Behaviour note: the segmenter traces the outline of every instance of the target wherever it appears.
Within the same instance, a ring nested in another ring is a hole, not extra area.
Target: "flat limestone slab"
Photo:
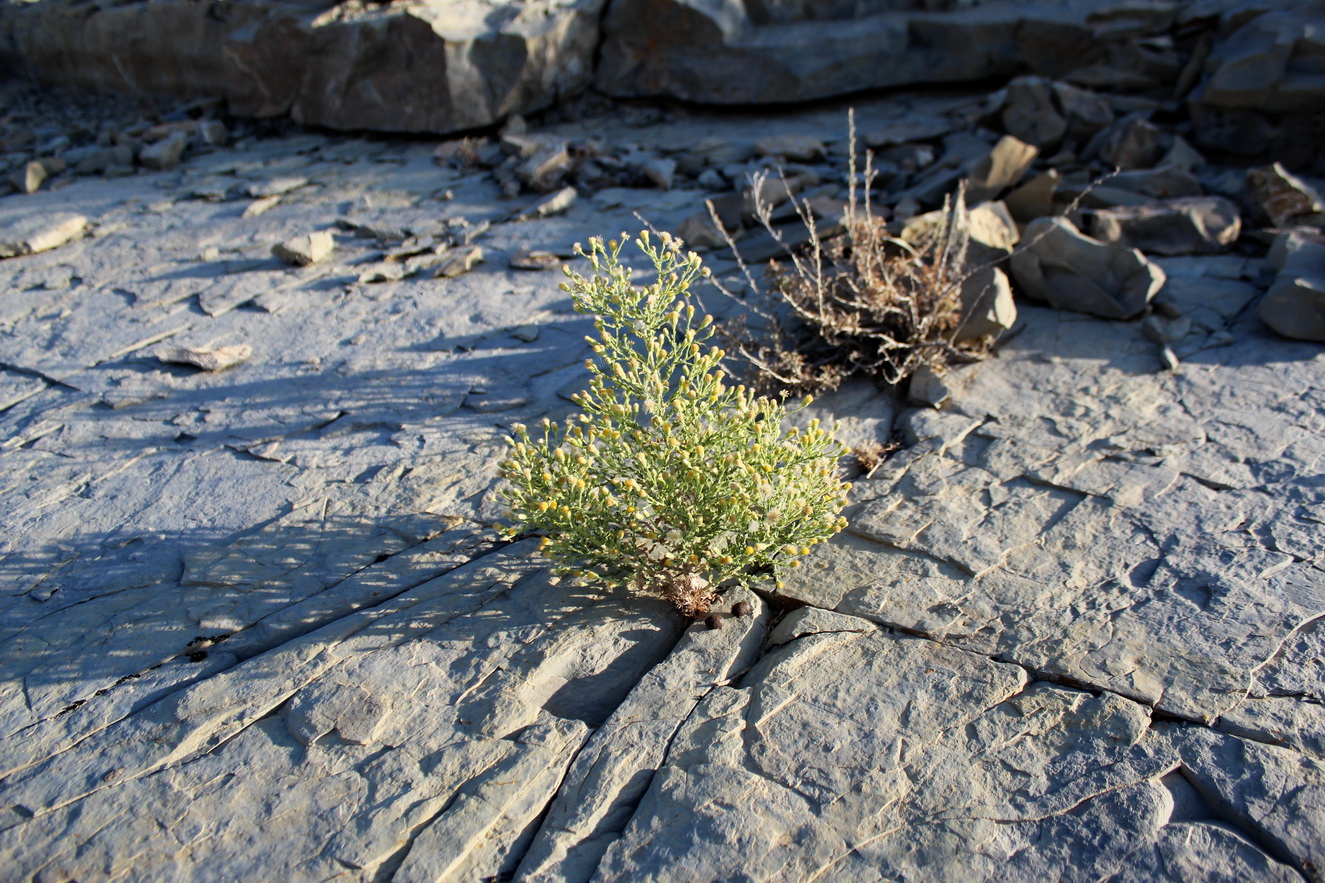
[[[707,193],[679,172],[670,190],[615,185],[530,221],[539,193],[507,198],[488,172],[436,163],[433,143],[302,133],[193,154],[177,169],[93,180],[4,199],[6,218],[87,217],[86,234],[60,247],[0,262],[0,775],[0,867],[20,878],[453,879],[1048,879],[1068,866],[1094,878],[1307,880],[1323,864],[1322,485],[1325,356],[1317,345],[1274,338],[1253,315],[1268,279],[1263,262],[1234,254],[1161,259],[1176,369],[1165,369],[1151,327],[1019,305],[1018,328],[992,359],[946,375],[946,406],[898,412],[903,395],[853,382],[797,417],[847,421],[849,442],[868,453],[899,431],[907,443],[857,485],[848,531],[789,574],[784,591],[729,592],[753,609],[716,630],[683,621],[658,599],[586,590],[551,578],[531,539],[509,545],[490,529],[501,513],[497,473],[506,426],[568,416],[568,395],[586,382],[589,322],[558,288],[559,273],[513,267],[522,249],[571,258],[574,241],[648,222],[675,230]],[[595,138],[737,152],[771,135],[840,136],[840,113],[588,124]],[[321,231],[336,242],[324,261],[299,268],[272,257],[271,245]],[[164,350],[247,356],[222,370],[160,360]],[[486,257],[454,277],[429,271],[472,245]],[[857,111],[866,129],[906,112],[892,100]]]

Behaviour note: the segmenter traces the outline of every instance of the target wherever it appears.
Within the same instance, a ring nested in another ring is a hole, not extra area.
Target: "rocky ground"
[[[737,264],[707,220],[705,197],[741,229],[740,252],[752,261],[776,251],[751,218],[750,173],[772,167],[830,224],[846,195],[847,104],[759,115],[583,101],[491,134],[446,141],[339,135],[233,120],[213,104],[107,108],[13,86],[3,135],[13,193],[0,206],[0,485],[7,529],[0,541],[0,854],[14,879],[988,879],[1321,879],[1325,853],[1325,563],[1325,354],[1320,343],[1320,183],[1272,164],[1198,150],[1190,122],[1166,120],[1166,104],[1026,77],[997,92],[903,93],[854,101],[858,147],[874,151],[876,200],[904,236],[965,177],[977,254],[1003,265],[969,307],[999,339],[992,359],[920,379],[905,395],[856,379],[815,406],[861,451],[899,439],[903,447],[856,481],[847,529],[774,592],[731,592],[753,610],[716,631],[684,621],[661,601],[585,590],[551,578],[530,544],[497,540],[496,466],[507,426],[565,413],[583,381],[587,323],[556,285],[575,241],[648,225],[682,232],[736,288]],[[725,316],[741,305],[707,290],[706,308]]]

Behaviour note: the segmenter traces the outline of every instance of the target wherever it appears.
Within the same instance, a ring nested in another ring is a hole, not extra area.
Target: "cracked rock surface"
[[[1275,337],[1255,315],[1276,268],[1250,249],[1152,259],[1164,281],[1142,321],[1109,321],[1020,301],[994,358],[945,373],[943,408],[903,408],[904,396],[854,379],[795,419],[841,419],[843,437],[860,452],[904,442],[855,483],[847,530],[773,585],[722,597],[723,629],[688,623],[660,600],[558,583],[528,541],[498,541],[497,461],[510,423],[564,418],[586,377],[588,319],[573,312],[549,257],[572,262],[574,241],[649,224],[675,231],[716,194],[740,219],[742,191],[717,191],[752,169],[757,144],[800,156],[794,180],[810,200],[840,200],[844,108],[758,118],[647,112],[543,128],[575,163],[546,193],[521,189],[521,133],[447,144],[252,130],[220,149],[196,141],[175,168],[55,177],[56,186],[0,200],[0,230],[26,230],[66,212],[83,220],[62,243],[0,259],[0,866],[9,879],[568,880],[1319,880],[1325,863],[1325,557],[1325,355],[1318,344]],[[996,141],[956,131],[975,99],[942,94],[860,101],[856,123],[892,152],[887,183],[933,209],[952,175],[979,165]],[[314,235],[335,244],[320,261],[296,267],[272,255],[272,245]],[[716,252],[707,262],[729,280],[737,267]],[[705,309],[723,314],[732,303],[702,291]],[[903,168],[926,151],[936,168]]]

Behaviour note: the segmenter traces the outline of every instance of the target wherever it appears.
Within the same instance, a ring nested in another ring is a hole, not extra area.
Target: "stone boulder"
[[[1023,248],[1013,255],[1010,262],[1013,275],[1022,291],[1035,299],[1045,301],[1057,309],[1071,310],[1109,319],[1128,319],[1139,315],[1166,280],[1165,272],[1135,249],[1101,242],[1084,235],[1065,218],[1041,218],[1027,225],[1023,233]]]
[[[1325,51],[1325,30],[1319,26],[1325,19],[1325,0],[1248,5],[1226,12],[1221,21],[1224,35],[1211,52],[1205,64],[1207,76],[1194,97],[1197,102],[1220,108],[1272,113],[1316,113],[1325,105],[1325,80],[1319,73],[1319,58]]]
[[[996,0],[978,5],[948,4],[936,12],[932,3],[880,0],[864,3],[812,3],[724,2],[720,0],[614,0],[608,8],[600,63],[594,78],[598,88],[612,96],[666,96],[706,103],[729,104],[803,101],[873,88],[1010,76],[1024,69],[1052,78],[1091,68],[1099,79],[1118,53],[1118,44],[1165,30],[1172,20],[1172,3],[1160,2],[1143,7],[1113,0],[1047,5],[1035,0]],[[1113,20],[1125,12],[1129,27],[1117,28]]]
[[[1148,254],[1173,255],[1217,253],[1224,250],[1237,239],[1241,229],[1241,220],[1236,206],[1230,201],[1221,197],[1187,197],[1131,206],[1121,206],[1097,211],[1092,214],[1091,233],[1101,241],[1139,249]]]
[[[48,0],[39,4],[7,5],[0,13],[0,61],[45,81],[71,87],[190,97],[225,97],[232,113],[245,116],[290,116],[301,123],[339,129],[442,133],[489,125],[509,115],[540,109],[588,85],[603,0],[495,4],[478,0],[433,0],[405,5],[258,2],[237,4],[201,4],[180,0],[129,3],[90,8],[77,0]]]

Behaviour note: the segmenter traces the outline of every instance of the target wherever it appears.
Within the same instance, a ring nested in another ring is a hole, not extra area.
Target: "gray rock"
[[[1241,219],[1236,205],[1221,197],[1188,197],[1161,201],[1143,205],[1097,210],[1091,214],[1091,232],[1094,237],[1104,242],[1138,249],[1148,254],[1171,255],[1219,253],[1237,240],[1241,230]]]
[[[1106,187],[1127,190],[1159,199],[1202,196],[1204,192],[1200,183],[1189,170],[1173,165],[1164,164],[1152,169],[1121,172],[1107,178]]]
[[[559,188],[573,167],[567,144],[562,141],[550,140],[546,142],[535,142],[532,148],[515,170],[517,176],[530,189],[539,193],[547,193]]]
[[[1013,218],[1023,224],[1054,213],[1054,197],[1060,178],[1058,171],[1049,170],[1032,178],[1024,184],[1010,191],[1003,200]]]
[[[158,349],[155,354],[157,359],[166,363],[188,365],[210,372],[223,371],[249,360],[253,349],[244,343],[236,345],[210,348],[175,346]]]
[[[288,264],[295,266],[305,266],[326,260],[335,250],[335,242],[332,233],[326,230],[296,236],[272,246],[272,253]]]
[[[962,310],[960,323],[954,339],[960,343],[982,337],[997,338],[1012,328],[1017,318],[1017,311],[1010,282],[1005,272],[997,267],[991,267],[973,274],[962,283]]]
[[[390,4],[366,5],[350,16],[326,15],[322,7],[270,2],[253,3],[224,16],[212,15],[208,6],[177,2],[86,10],[69,0],[57,0],[14,10],[0,20],[9,51],[35,76],[60,85],[190,97],[225,96],[231,112],[241,116],[289,115],[301,123],[341,129],[445,133],[494,124],[514,112],[533,111],[584,88],[590,76],[602,0],[579,0],[571,5],[540,1],[523,14],[507,7],[494,14],[490,3],[431,0],[405,8]],[[123,46],[139,47],[127,59]],[[437,72],[420,78],[419,71]]]
[[[1098,150],[1099,158],[1111,166],[1124,171],[1153,168],[1165,153],[1160,130],[1141,116],[1131,116],[1121,121],[1108,131]]]
[[[1289,172],[1278,163],[1248,171],[1244,201],[1259,217],[1263,217],[1276,227],[1288,227],[1299,223],[1325,226],[1325,202],[1309,184]]]
[[[952,391],[944,376],[928,364],[923,364],[911,375],[908,386],[907,399],[909,404],[940,408],[951,398]]]
[[[824,143],[818,138],[808,135],[787,134],[789,135],[771,135],[761,138],[755,142],[755,151],[762,156],[775,156],[789,162],[812,162],[823,157],[825,153]]]
[[[10,174],[9,179],[11,185],[20,192],[30,194],[38,191],[49,175],[48,170],[42,162],[34,160],[25,164],[21,169]]]
[[[253,199],[266,199],[284,195],[307,186],[310,182],[307,178],[299,176],[277,176],[253,183],[244,188],[244,192]]]
[[[1059,114],[1054,101],[1054,92],[1049,83],[1040,77],[1019,77],[1010,82],[1006,88],[1007,99],[1000,118],[1005,132],[1021,141],[1041,149],[1050,148],[1057,144],[1068,131],[1068,121]]]
[[[454,278],[465,274],[481,263],[485,262],[485,253],[482,247],[475,245],[467,245],[458,247],[446,253],[433,274],[435,278]]]
[[[1038,148],[1009,135],[1001,138],[992,150],[972,168],[967,189],[967,201],[973,204],[996,198],[1001,193],[1017,185],[1038,154]]]
[[[604,854],[619,839],[664,760],[676,734],[704,698],[727,687],[757,661],[767,632],[770,610],[749,590],[736,590],[723,597],[724,603],[747,602],[755,615],[732,619],[732,628],[710,630],[700,623],[692,624],[676,648],[644,677],[590,740],[571,767],[539,831],[519,867],[518,880],[589,881]]]
[[[1053,94],[1062,115],[1068,123],[1068,132],[1073,136],[1079,138],[1089,138],[1112,124],[1115,119],[1114,109],[1108,99],[1093,92],[1062,82],[1054,82],[1052,86]]]
[[[61,212],[52,214],[24,217],[0,227],[0,259],[33,254],[53,249],[65,244],[81,234],[89,224],[85,216],[68,212]]]
[[[922,141],[937,139],[949,134],[960,127],[959,121],[947,116],[914,117],[907,116],[866,132],[862,138],[867,147],[876,149]]]
[[[1256,310],[1258,317],[1279,334],[1295,339],[1325,342],[1325,244],[1317,240],[1297,236],[1294,248],[1287,251],[1279,274]]]
[[[1103,243],[1083,235],[1064,218],[1044,218],[1033,222],[1024,229],[1024,246],[1010,258],[1012,273],[1020,288],[1027,294],[1056,308],[1088,313],[1102,318],[1125,319],[1138,315],[1164,283],[1166,277],[1162,270],[1134,249]]]
[[[644,177],[655,186],[665,190],[671,190],[676,169],[676,161],[665,158],[653,158],[644,163],[640,169]]]
[[[1137,31],[1122,34],[1102,24],[1109,16],[1101,7],[1065,4],[1044,15],[1043,8],[1016,0],[971,5],[926,5],[924,12],[909,3],[736,5],[686,0],[620,0],[608,6],[601,58],[594,80],[598,89],[615,96],[665,95],[689,101],[721,104],[786,103],[888,86],[968,80],[1012,75],[1024,66],[1044,75],[1062,76],[1141,33],[1154,33],[1168,26],[1163,15],[1144,13],[1136,18]],[[653,23],[665,19],[674,24],[661,34]],[[814,54],[802,51],[806,45],[816,46]]]
[[[576,203],[579,194],[574,187],[567,186],[539,200],[518,216],[523,219],[552,217],[566,212]]]
[[[190,136],[183,132],[175,132],[162,139],[142,148],[138,155],[139,162],[146,168],[154,170],[166,170],[178,166],[190,141]]]
[[[1096,874],[1144,877],[1162,855],[1179,867],[1262,870],[1269,879],[1290,880],[1294,872],[1209,817],[1172,824],[1175,799],[1159,778],[1178,764],[1177,751],[1164,736],[1152,735],[1146,710],[1113,696],[1094,696],[1038,682],[1028,683],[1024,672],[932,644],[861,627],[859,620],[805,608],[789,615],[769,639],[774,648],[738,686],[710,693],[684,727],[621,839],[609,847],[597,869],[597,880],[668,879],[677,867],[704,879],[783,877],[845,879],[935,877],[958,879],[1042,880],[1085,860]],[[1224,851],[1212,856],[1199,852],[1204,843],[1218,843]],[[1067,786],[1058,777],[1064,767],[1076,772]],[[919,725],[927,735],[908,739]]]
[[[1317,55],[1325,44],[1314,26],[1325,12],[1325,5],[1318,0],[1308,0],[1302,3],[1268,5],[1248,9],[1247,14],[1230,19],[1233,31],[1216,44],[1206,64],[1209,75],[1193,96],[1193,101],[1218,108],[1273,113],[1298,113],[1315,111],[1325,100],[1325,87],[1311,71],[1309,59]]]

